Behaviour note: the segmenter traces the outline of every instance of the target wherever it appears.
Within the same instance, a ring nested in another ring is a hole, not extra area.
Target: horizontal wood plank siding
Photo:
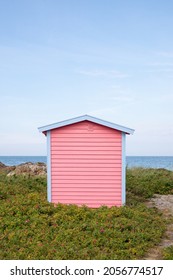
[[[82,205],[86,205],[90,207],[98,207],[102,205],[113,206],[120,206],[122,199],[121,187],[122,181],[121,173],[122,169],[122,141],[121,132],[89,121],[83,121],[78,123],[51,130],[51,178],[52,190],[51,194],[53,203],[61,203]]]

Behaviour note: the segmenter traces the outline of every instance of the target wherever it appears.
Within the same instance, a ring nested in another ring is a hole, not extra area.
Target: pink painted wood
[[[122,136],[120,131],[87,121],[83,121],[78,123],[69,125],[51,130],[51,180],[52,186],[51,190],[52,200],[53,204],[58,202],[68,204],[86,205],[90,207],[100,207],[101,205],[114,206],[122,206],[122,200]]]

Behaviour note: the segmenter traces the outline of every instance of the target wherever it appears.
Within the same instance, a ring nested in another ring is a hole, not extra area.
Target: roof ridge
[[[134,133],[134,129],[129,128],[112,122],[106,121],[102,119],[91,116],[86,114],[87,115],[81,115],[83,116],[76,117],[62,121],[55,123],[44,126],[38,128],[40,132],[44,132],[61,127],[72,124],[87,120],[101,125],[106,126],[113,129],[121,131],[128,134],[132,134]]]

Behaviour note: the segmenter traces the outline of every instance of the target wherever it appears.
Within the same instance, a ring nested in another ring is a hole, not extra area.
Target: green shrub
[[[0,193],[2,198],[0,205],[0,220],[1,224],[0,231],[0,259],[102,259],[139,259],[143,257],[148,248],[155,245],[160,241],[165,229],[165,222],[160,214],[154,209],[149,209],[143,204],[139,203],[135,205],[120,207],[114,207],[108,208],[104,206],[97,209],[91,209],[85,206],[81,207],[74,205],[69,205],[57,204],[56,206],[47,202],[46,195],[46,179],[30,177],[28,178],[17,176],[9,179],[5,174],[0,174]],[[127,175],[128,189],[134,196],[139,197],[142,192],[144,198],[148,197],[143,184],[141,192],[139,185],[141,181],[140,176],[134,173],[129,171]],[[170,183],[168,179],[166,183]]]
[[[170,246],[166,248],[163,250],[163,255],[165,260],[173,260],[173,246]]]
[[[155,169],[149,168],[151,169],[139,168],[134,168],[132,169],[127,169],[126,187],[127,189],[127,201],[128,205],[132,205],[137,203],[142,202],[149,198],[150,198],[155,194],[173,194],[173,172],[165,169]]]

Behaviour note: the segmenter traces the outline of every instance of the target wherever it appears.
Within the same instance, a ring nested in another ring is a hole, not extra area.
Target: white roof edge
[[[93,117],[89,115],[85,115],[81,116],[73,118],[66,120],[51,124],[44,126],[38,128],[39,132],[44,132],[61,127],[72,124],[78,123],[78,122],[87,120],[104,126],[121,131],[129,134],[133,134],[134,133],[134,129],[128,128],[114,123],[110,122],[94,117]]]

